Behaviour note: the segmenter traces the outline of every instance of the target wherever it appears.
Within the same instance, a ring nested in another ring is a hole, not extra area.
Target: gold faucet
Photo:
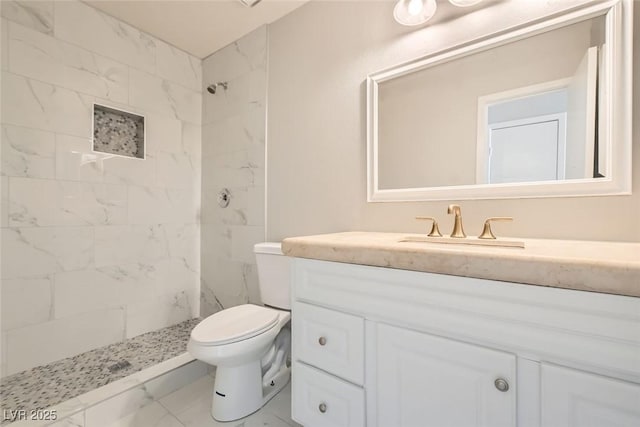
[[[450,237],[455,238],[466,238],[466,235],[463,229],[461,213],[461,209],[459,205],[453,204],[448,206],[448,214],[455,214],[454,225],[453,230]]]

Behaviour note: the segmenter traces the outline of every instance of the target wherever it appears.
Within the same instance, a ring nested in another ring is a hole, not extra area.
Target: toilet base
[[[224,422],[237,420],[245,417],[257,411],[279,392],[290,381],[291,368],[283,366],[270,383],[263,387],[260,359],[240,366],[228,367],[218,367],[216,372],[211,415],[215,420]]]

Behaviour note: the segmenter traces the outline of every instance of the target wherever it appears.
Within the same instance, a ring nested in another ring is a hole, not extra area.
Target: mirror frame
[[[584,196],[631,195],[632,167],[632,71],[633,53],[632,49],[633,25],[632,0],[612,0],[591,5],[554,17],[535,20],[516,30],[495,34],[398,65],[394,67],[370,74],[367,78],[367,202],[391,202],[451,200],[562,197]],[[607,143],[608,163],[605,169],[611,172],[608,177],[567,180],[563,181],[492,184],[485,184],[395,189],[380,189],[378,177],[378,85],[386,81],[471,54],[480,52],[512,42],[599,16],[605,16],[605,47],[603,67],[605,78],[598,83],[604,86],[606,96],[601,100],[605,108],[598,115],[600,134]]]

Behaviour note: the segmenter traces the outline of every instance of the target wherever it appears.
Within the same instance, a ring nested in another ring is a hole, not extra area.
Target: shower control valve
[[[229,205],[230,201],[231,195],[228,189],[224,188],[218,193],[217,198],[218,205],[222,208],[226,208]]]

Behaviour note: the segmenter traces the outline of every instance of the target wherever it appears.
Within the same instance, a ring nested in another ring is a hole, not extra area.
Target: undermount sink
[[[504,247],[523,248],[525,247],[524,242],[518,241],[499,239],[482,239],[470,237],[463,238],[441,237],[419,236],[407,236],[399,240],[399,242],[417,242],[432,243],[447,244],[468,245],[483,246]]]

